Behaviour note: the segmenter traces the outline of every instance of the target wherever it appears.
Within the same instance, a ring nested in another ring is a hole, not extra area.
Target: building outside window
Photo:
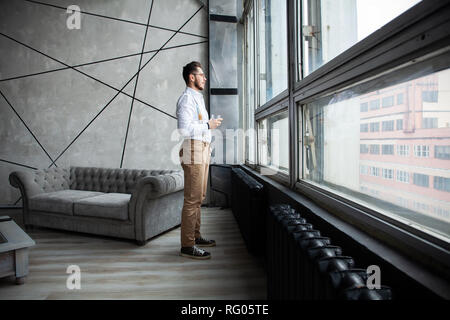
[[[417,157],[429,157],[429,146],[427,145],[415,145],[414,148],[414,155]]]
[[[392,107],[394,104],[394,96],[390,96],[386,97],[383,97],[382,100],[382,106],[383,108]]]
[[[435,146],[435,158],[440,159],[446,160],[450,160],[450,145],[441,145],[439,146]]]
[[[379,122],[373,122],[371,123],[370,124],[370,132],[379,132]]]
[[[423,118],[422,123],[422,128],[427,129],[438,128],[438,118]]]
[[[409,183],[409,173],[405,171],[399,170],[398,171],[397,169],[396,174],[397,181],[405,183]]]
[[[450,192],[450,177],[442,177],[436,176],[435,175],[433,184],[435,189],[443,191]]]
[[[382,145],[382,154],[385,155],[393,155],[394,153],[394,145],[390,144],[392,145]]]
[[[414,173],[413,176],[413,183],[416,185],[423,187],[429,187],[429,176],[424,174]]]
[[[380,154],[380,145],[371,144],[370,147],[370,154],[378,154],[376,155]]]
[[[396,122],[396,129],[399,130],[403,130],[403,119],[397,119]]]
[[[403,93],[399,93],[398,95],[397,93],[397,105],[400,105],[404,103],[403,101],[404,97],[404,94]]]
[[[425,102],[438,102],[438,91],[436,91],[432,90],[434,91],[422,91],[422,101]]]
[[[360,124],[360,132],[368,132],[369,124],[367,123],[363,124]]]
[[[400,156],[409,156],[409,145],[397,145],[397,154]]]
[[[360,111],[363,112],[367,112],[368,110],[368,104],[366,101],[365,103],[361,103],[360,106]]]
[[[383,168],[382,171],[382,176],[385,180],[386,179],[392,180],[393,178],[393,170],[391,169],[387,169]]]
[[[382,131],[394,131],[394,120],[390,120],[388,121],[382,121]]]

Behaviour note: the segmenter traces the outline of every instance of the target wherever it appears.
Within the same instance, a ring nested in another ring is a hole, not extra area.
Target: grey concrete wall
[[[40,3],[21,0],[0,0],[0,205],[19,203],[20,193],[9,185],[8,178],[10,172],[18,170],[32,170],[51,167],[86,166],[161,169],[181,168],[178,163],[171,160],[171,153],[177,142],[169,139],[176,128],[176,102],[185,87],[181,74],[182,66],[195,59],[208,66],[208,14],[206,8],[196,12],[203,3],[198,0],[152,0],[126,0],[39,0]],[[70,5],[78,5],[81,10],[81,29],[69,30],[66,24],[69,14],[65,9]],[[137,85],[134,76],[138,70],[150,9],[151,13],[144,51],[163,49],[158,52],[149,52],[142,55],[142,66],[147,63],[140,73]],[[118,57],[122,58],[71,68],[69,67]],[[129,130],[124,149],[127,126]],[[139,100],[134,100],[130,118],[133,96]]]

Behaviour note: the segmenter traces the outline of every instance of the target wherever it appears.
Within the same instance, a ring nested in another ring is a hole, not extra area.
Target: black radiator
[[[302,217],[296,210],[285,204],[269,206],[266,218],[267,240],[266,252],[268,284],[267,282],[268,299],[333,299],[356,300],[392,300],[392,294],[390,288],[385,286],[378,288],[369,289],[366,285],[368,276],[365,269],[355,268],[355,262],[352,257],[344,256],[341,248],[331,244],[331,240],[325,237]]]
[[[266,241],[265,212],[266,212],[263,192],[263,185],[247,174],[241,169],[233,167],[231,175],[232,195],[232,211],[237,222],[246,245],[249,252],[255,255],[263,255],[265,252]]]

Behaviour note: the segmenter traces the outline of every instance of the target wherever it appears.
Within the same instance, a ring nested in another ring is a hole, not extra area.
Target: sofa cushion
[[[128,220],[128,207],[131,196],[130,194],[116,193],[106,193],[97,196],[79,200],[76,201],[74,205],[74,215],[79,216],[86,216],[104,218],[122,220]]]
[[[46,193],[42,193],[29,198],[29,208],[32,210],[43,211],[62,214],[67,215],[73,215],[73,207],[74,201],[95,196],[101,195],[101,192],[85,191],[75,190],[67,190],[63,190]]]

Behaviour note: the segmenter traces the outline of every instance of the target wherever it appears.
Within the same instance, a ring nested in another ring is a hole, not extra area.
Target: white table
[[[23,284],[28,272],[28,247],[35,246],[35,241],[30,238],[15,222],[7,216],[0,216],[0,278],[13,275],[16,277],[16,284]]]

